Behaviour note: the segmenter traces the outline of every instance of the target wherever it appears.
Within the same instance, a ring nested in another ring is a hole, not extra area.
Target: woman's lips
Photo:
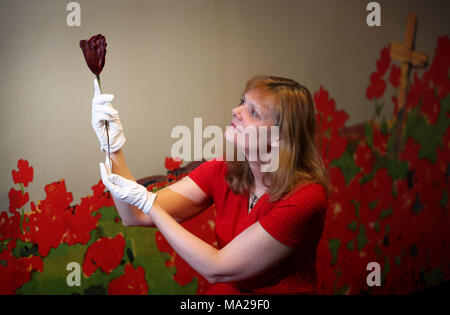
[[[233,129],[238,131],[240,132],[244,132],[245,128],[243,126],[234,124],[235,123],[231,122],[230,125]]]

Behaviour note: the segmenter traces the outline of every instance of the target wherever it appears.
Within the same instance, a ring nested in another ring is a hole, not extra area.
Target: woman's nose
[[[239,111],[239,107],[236,107],[232,109],[232,115],[234,119],[241,120],[241,116]]]

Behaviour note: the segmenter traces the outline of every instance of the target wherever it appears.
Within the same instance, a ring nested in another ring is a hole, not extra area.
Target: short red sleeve
[[[214,160],[207,161],[203,163],[188,174],[189,177],[211,198],[213,194],[213,188],[217,182],[216,177],[221,171],[224,165],[224,161]]]
[[[303,246],[316,245],[322,234],[325,218],[327,206],[327,200],[323,187],[315,183],[296,192],[294,197],[289,199],[286,203],[281,203],[273,208],[263,217],[259,221],[262,227],[273,237],[282,243],[292,248],[299,248]]]

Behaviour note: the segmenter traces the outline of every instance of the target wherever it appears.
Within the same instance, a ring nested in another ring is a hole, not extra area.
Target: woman
[[[240,104],[232,110],[232,124],[225,134],[226,138],[246,155],[245,161],[225,161],[217,159],[205,162],[181,180],[154,194],[137,183],[128,169],[121,149],[125,140],[117,111],[111,107],[112,95],[101,94],[95,81],[95,95],[93,101],[93,127],[97,134],[103,151],[108,152],[104,119],[109,121],[113,175],[108,167],[99,163],[103,182],[112,194],[117,209],[125,226],[140,226],[157,227],[175,251],[193,268],[211,283],[207,294],[296,294],[314,293],[315,288],[315,270],[316,250],[324,225],[329,187],[327,172],[314,146],[315,124],[314,105],[309,91],[293,80],[269,76],[256,76],[248,81]],[[277,152],[278,164],[276,169],[269,172],[261,171],[262,160],[248,158],[252,149],[247,142],[242,143],[233,135],[252,127],[279,126],[279,141],[270,139],[267,146]],[[215,229],[219,248],[215,248],[184,229],[180,223],[191,218],[210,206],[214,202],[216,209]]]

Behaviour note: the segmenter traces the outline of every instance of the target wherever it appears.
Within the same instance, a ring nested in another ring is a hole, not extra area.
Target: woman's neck
[[[253,162],[248,161],[249,165],[252,171],[254,179],[253,187],[251,189],[250,193],[257,195],[259,197],[261,197],[268,189],[264,184],[264,174],[261,170],[261,163],[258,161],[251,161]]]

